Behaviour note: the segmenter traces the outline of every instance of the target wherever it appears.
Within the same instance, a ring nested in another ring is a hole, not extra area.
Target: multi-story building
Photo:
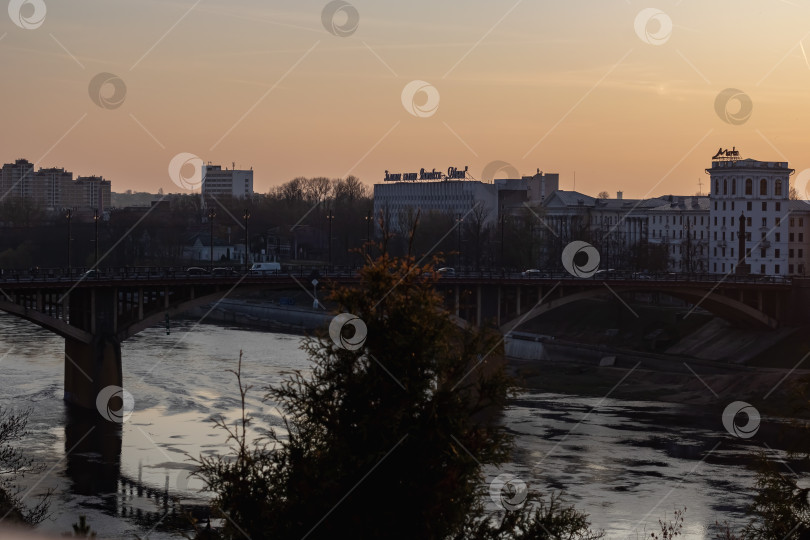
[[[787,262],[788,274],[794,276],[806,276],[810,265],[810,201],[792,200],[787,202],[790,214],[788,218],[788,255]]]
[[[381,212],[385,217],[386,227],[390,230],[398,230],[409,225],[410,221],[418,210],[423,215],[430,213],[438,213],[464,218],[476,205],[484,224],[494,224],[498,218],[498,197],[496,185],[475,180],[466,179],[466,170],[450,168],[447,175],[440,172],[422,170],[418,173],[392,174],[386,171],[385,183],[374,185],[374,215],[379,216]]]
[[[711,168],[705,170],[711,177],[710,205],[711,231],[709,260],[710,272],[723,274],[736,271],[740,257],[738,239],[740,220],[745,219],[745,262],[753,274],[772,275],[789,275],[789,249],[805,249],[797,244],[792,246],[789,239],[789,177],[795,170],[788,168],[788,162],[774,162],[740,158],[736,150],[719,152],[714,156]]]
[[[685,197],[669,195],[663,198],[667,203],[648,209],[649,243],[655,245],[662,245],[666,247],[668,258],[668,271],[701,273],[709,271],[709,241],[711,233],[710,226],[710,198],[702,196]]]
[[[202,175],[202,196],[219,197],[248,198],[253,195],[253,170],[239,170],[234,167],[231,169],[223,168],[218,165],[213,165],[209,162],[207,165],[203,166]]]
[[[98,176],[78,177],[74,181],[72,172],[67,171],[63,168],[41,168],[34,173],[34,165],[24,159],[18,159],[12,164],[5,164],[0,171],[0,199],[27,199],[42,207],[51,209],[66,208],[87,208],[102,211],[111,205],[111,182]]]

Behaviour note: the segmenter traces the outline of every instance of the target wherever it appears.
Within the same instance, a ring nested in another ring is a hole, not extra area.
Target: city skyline
[[[802,150],[801,126],[810,116],[802,95],[810,73],[802,40],[807,34],[801,23],[810,8],[783,2],[734,4],[727,2],[704,6],[583,2],[574,6],[517,2],[505,4],[380,6],[359,1],[333,13],[331,33],[325,15],[329,2],[275,2],[271,9],[256,1],[206,2],[149,2],[111,7],[100,1],[67,6],[49,3],[40,19],[30,3],[22,5],[23,22],[5,16],[0,24],[0,57],[11,74],[1,83],[9,104],[1,142],[8,160],[25,157],[41,168],[56,166],[111,178],[117,191],[184,192],[169,178],[169,162],[180,153],[256,171],[256,192],[264,192],[297,176],[358,177],[368,186],[382,181],[385,169],[396,171],[468,166],[476,179],[491,161],[505,161],[525,175],[538,169],[560,173],[560,188],[593,193],[623,191],[627,197],[647,197],[670,193],[694,194],[708,182],[703,170],[718,147],[737,147],[745,158],[789,162],[798,175],[810,165]]]

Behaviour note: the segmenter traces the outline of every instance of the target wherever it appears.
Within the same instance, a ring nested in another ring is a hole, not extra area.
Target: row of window
[[[803,264],[798,264],[798,274],[805,274],[805,269]],[[767,273],[765,264],[761,264],[759,273],[764,275]],[[774,270],[773,274],[780,274],[781,269],[779,264],[774,265]],[[790,264],[788,266],[788,273],[793,275],[794,271],[794,265]],[[726,263],[721,263],[721,271],[726,273]],[[714,262],[713,269],[714,273],[718,271],[718,264]],[[729,271],[732,271],[735,267],[731,264],[729,264]]]
[[[761,211],[767,211],[768,207],[768,201],[762,201],[761,206]],[[776,201],[778,202],[774,202],[775,208],[773,209],[777,212],[781,212],[781,202]],[[752,211],[753,205],[752,201],[746,201],[746,211]],[[727,201],[722,201],[722,209],[727,211]],[[734,211],[735,209],[735,201],[731,201],[731,210]],[[718,201],[714,201],[714,209],[718,211]]]
[[[729,186],[730,188],[730,195],[737,195],[737,179],[732,179],[729,183],[729,179],[723,179],[722,184],[722,195],[729,195]],[[759,182],[759,195],[768,195],[768,180],[763,178]],[[747,178],[744,185],[744,195],[753,195],[753,179]],[[782,180],[778,179],[774,183],[774,196],[782,196],[783,192]],[[719,179],[715,179],[715,194],[720,194],[720,189],[721,183]]]

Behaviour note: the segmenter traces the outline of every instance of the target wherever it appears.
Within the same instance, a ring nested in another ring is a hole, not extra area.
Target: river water
[[[82,513],[101,538],[181,538],[176,525],[186,523],[185,509],[199,516],[204,510],[205,497],[199,494],[200,481],[187,475],[194,465],[189,458],[224,452],[226,443],[224,432],[212,428],[211,418],[220,413],[235,421],[240,406],[235,378],[227,370],[236,368],[240,350],[243,354],[243,377],[254,387],[248,394],[248,408],[256,418],[254,435],[282,424],[277,410],[261,401],[262,387],[282,381],[294,369],[308,370],[308,359],[299,348],[301,336],[187,322],[173,322],[170,335],[162,328],[148,329],[122,345],[124,384],[135,400],[134,414],[121,427],[107,422],[94,422],[68,413],[63,402],[63,340],[24,321],[0,314],[0,405],[31,409],[26,451],[46,468],[25,478],[21,485],[28,501],[47,488],[54,489],[50,519],[40,525],[42,530],[57,533],[67,532]],[[534,392],[522,394],[509,408],[502,421],[515,436],[514,460],[500,470],[488,470],[490,480],[500,473],[512,473],[541,493],[564,491],[564,499],[589,514],[593,525],[606,531],[608,538],[643,538],[658,530],[658,518],[672,518],[674,510],[686,507],[684,538],[712,538],[708,527],[719,520],[741,525],[755,477],[749,467],[752,453],[764,449],[777,453],[774,420],[763,418],[762,430],[752,439],[740,439],[727,434],[717,416],[675,405]]]

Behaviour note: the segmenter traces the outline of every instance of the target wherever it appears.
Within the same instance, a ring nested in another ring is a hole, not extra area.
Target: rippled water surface
[[[238,415],[239,403],[235,379],[227,370],[236,368],[239,352],[243,350],[243,376],[255,388],[248,394],[248,406],[256,418],[256,433],[281,425],[277,410],[261,401],[263,386],[279,382],[292,370],[310,368],[305,354],[299,350],[300,336],[186,322],[174,323],[169,336],[163,328],[151,328],[123,344],[124,385],[135,399],[135,411],[122,428],[69,415],[63,403],[63,339],[6,315],[0,316],[0,404],[33,409],[25,446],[47,469],[24,479],[23,489],[31,489],[31,497],[47,488],[53,488],[52,518],[40,527],[58,533],[69,531],[80,513],[103,538],[180,538],[175,526],[184,523],[183,507],[198,512],[205,506],[199,480],[188,477],[192,458],[225,451],[224,432],[212,428],[211,418],[221,413],[233,421]],[[754,475],[747,467],[750,453],[765,448],[767,418],[756,438],[747,440],[730,437],[715,416],[676,405],[540,393],[525,393],[508,409],[503,422],[516,436],[515,460],[489,476],[508,471],[519,476],[532,488],[544,492],[565,490],[567,500],[590,514],[593,525],[606,530],[609,538],[642,538],[657,528],[658,518],[671,517],[674,509],[688,507],[684,529],[686,538],[710,538],[706,527],[719,519],[741,524]]]

